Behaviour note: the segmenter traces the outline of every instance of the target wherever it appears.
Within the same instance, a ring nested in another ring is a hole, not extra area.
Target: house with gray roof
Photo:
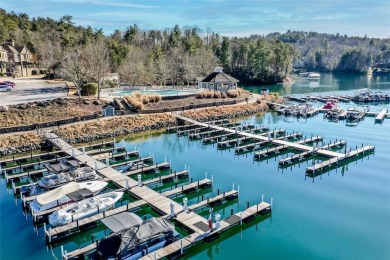
[[[207,76],[202,80],[198,81],[198,87],[201,89],[206,89],[218,91],[225,92],[230,89],[236,89],[239,81],[233,77],[223,72],[221,67],[216,67],[212,73]]]
[[[28,65],[33,63],[33,55],[29,49],[25,46],[15,46],[14,41],[10,41],[1,45],[0,52],[0,59],[1,71],[6,70],[6,72],[11,73],[17,72],[23,75],[24,69],[27,76],[29,70],[27,69]]]

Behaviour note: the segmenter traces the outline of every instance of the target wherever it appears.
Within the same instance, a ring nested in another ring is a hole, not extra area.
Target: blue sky
[[[171,28],[176,24],[183,26],[189,26],[196,25],[205,31],[208,28],[222,35],[231,36],[248,36],[252,34],[267,34],[271,32],[286,32],[287,30],[310,31],[346,34],[350,36],[362,36],[366,35],[370,37],[386,38],[390,37],[390,1],[385,0],[280,0],[159,0],[33,0],[1,0],[0,8],[18,13],[27,13],[30,17],[50,17],[56,20],[66,14],[72,15],[76,25],[89,26],[97,29],[102,28],[106,34],[111,34],[116,28],[122,31],[132,24],[136,24],[142,29],[158,29]]]

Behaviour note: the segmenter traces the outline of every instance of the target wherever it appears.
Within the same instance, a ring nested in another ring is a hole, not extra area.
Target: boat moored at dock
[[[126,215],[121,215],[118,222],[118,217],[108,218],[102,220],[114,233],[104,238],[98,243],[96,251],[88,256],[91,260],[104,259],[123,259],[130,260],[137,259],[147,254],[155,251],[170,244],[179,238],[179,234],[175,229],[174,225],[162,217],[156,218],[151,218],[143,221],[136,215],[129,213]]]
[[[68,203],[72,203],[72,199],[68,195],[72,196],[73,195],[78,194],[84,198],[86,197],[90,197],[97,194],[106,187],[109,183],[102,181],[90,181],[79,183],[75,182],[71,182],[55,189],[47,192],[43,194],[37,195],[35,199],[29,205],[30,209],[34,212],[39,212],[47,210],[57,206],[62,205]]]
[[[100,212],[103,212],[112,208],[119,199],[123,196],[123,192],[110,192],[98,195],[91,198],[85,199],[76,203],[72,204],[49,215],[49,223],[54,226],[64,225],[74,221],[92,216]],[[76,201],[80,196],[73,197],[70,195],[67,196]]]
[[[102,178],[98,175],[97,175],[95,170],[88,166],[80,167],[76,169],[62,171],[62,165],[68,164],[74,160],[65,161],[52,165],[48,165],[46,166],[49,172],[53,172],[53,174],[46,175],[40,179],[37,183],[41,188],[46,189],[52,189],[70,182],[73,181],[80,182],[90,180],[94,180]],[[74,165],[78,162],[75,161]]]
[[[321,108],[324,109],[333,109],[338,107],[338,100],[334,99],[329,99],[325,102],[327,103]]]

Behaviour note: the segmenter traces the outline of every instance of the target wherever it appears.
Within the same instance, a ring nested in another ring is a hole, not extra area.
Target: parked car
[[[12,89],[15,85],[16,84],[10,81],[1,81],[0,84],[4,85],[4,84],[12,87]]]
[[[13,88],[5,83],[0,83],[0,92],[3,91],[11,91]]]
[[[14,88],[15,87],[15,83],[11,81],[3,81],[8,84],[7,85],[13,86],[11,87]]]

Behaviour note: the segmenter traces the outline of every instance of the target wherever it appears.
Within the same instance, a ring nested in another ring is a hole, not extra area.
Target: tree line
[[[390,38],[381,39],[377,38],[361,37],[349,37],[345,35],[310,32],[288,31],[285,33],[273,33],[266,36],[253,35],[250,38],[254,40],[265,38],[272,40],[276,39],[293,45],[300,53],[292,66],[296,68],[326,72],[363,72],[367,71],[368,67],[390,62]]]
[[[197,78],[206,76],[217,66],[222,66],[226,72],[239,79],[242,83],[255,84],[280,82],[291,73],[293,66],[309,70],[330,71],[362,71],[372,63],[389,59],[390,54],[389,39],[375,39],[300,32],[275,33],[264,36],[238,37],[223,37],[209,29],[203,30],[195,26],[174,27],[161,30],[143,30],[135,24],[130,26],[124,31],[115,30],[112,34],[106,35],[100,30],[75,25],[72,16],[66,15],[57,20],[38,17],[31,18],[26,14],[7,13],[4,9],[0,9],[0,43],[12,39],[19,45],[26,45],[38,58],[39,65],[55,73],[59,73],[73,81],[78,86],[88,81],[97,82],[100,90],[107,72],[119,72],[122,82],[133,85],[147,84],[152,85],[184,85],[193,84]]]

